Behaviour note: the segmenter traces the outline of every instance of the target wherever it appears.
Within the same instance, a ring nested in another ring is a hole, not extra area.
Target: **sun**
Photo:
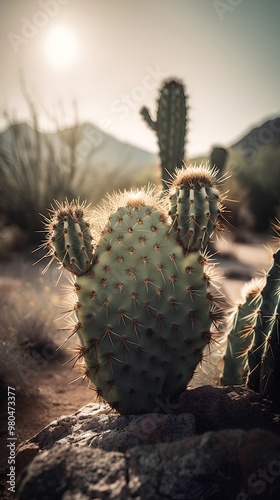
[[[69,28],[65,26],[59,26],[57,25],[50,30],[47,35],[45,41],[45,51],[47,59],[52,66],[57,69],[64,69],[70,66],[75,61],[77,54],[77,40],[73,31]]]

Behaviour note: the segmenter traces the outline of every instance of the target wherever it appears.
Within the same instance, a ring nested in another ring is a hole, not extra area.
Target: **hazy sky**
[[[77,100],[80,121],[91,121],[116,137],[152,151],[157,152],[156,137],[139,116],[141,105],[147,105],[155,112],[159,86],[164,78],[177,77],[184,81],[189,97],[189,112],[188,155],[207,153],[213,144],[229,145],[250,127],[259,124],[266,119],[280,114],[280,28],[280,0],[22,0],[0,0],[0,66],[1,70],[0,89],[0,104],[16,111],[20,120],[28,117],[19,82],[19,72],[22,67],[29,92],[42,113],[41,124],[46,128],[49,114],[58,114],[58,102],[63,102],[69,124],[73,114],[72,101]],[[53,48],[51,38],[55,30],[62,35],[64,30],[68,30],[66,52],[61,46],[63,39]]]

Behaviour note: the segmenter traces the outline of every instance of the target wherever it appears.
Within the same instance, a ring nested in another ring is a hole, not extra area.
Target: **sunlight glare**
[[[56,26],[49,32],[46,38],[45,43],[45,49],[47,58],[50,64],[54,67],[58,69],[63,69],[70,66],[74,61],[76,57],[77,53],[77,41],[73,32],[68,28],[64,26]]]

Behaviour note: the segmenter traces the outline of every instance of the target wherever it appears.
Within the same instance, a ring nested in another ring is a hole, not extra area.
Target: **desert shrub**
[[[227,162],[226,171],[227,176],[224,183],[223,191],[227,193],[224,203],[226,207],[226,211],[225,215],[227,220],[227,226],[230,232],[239,233],[242,231],[252,230],[254,225],[254,220],[249,203],[249,191],[240,181],[239,176],[239,172],[246,168],[246,163],[242,154],[236,150],[232,149],[229,149],[229,154]]]
[[[0,213],[9,224],[13,224],[19,227],[28,235],[29,241],[37,241],[41,238],[37,232],[41,227],[41,214],[46,215],[46,207],[50,206],[54,199],[63,199],[67,197],[71,199],[78,196],[85,196],[85,173],[78,170],[74,155],[75,143],[73,138],[73,144],[55,152],[51,142],[37,130],[27,129],[27,133],[22,137],[17,124],[12,124],[9,129],[11,148],[0,147]]]
[[[230,148],[225,170],[230,175],[224,183],[223,191],[228,191],[227,199],[225,202],[228,212],[227,217],[231,226],[237,230],[246,230],[250,229],[260,232],[267,231],[270,227],[271,222],[277,214],[279,203],[280,181],[280,146],[272,142],[262,146],[249,158],[246,155],[246,150],[234,147]],[[197,164],[206,157],[195,158]]]
[[[233,149],[229,148],[228,151],[227,159],[224,170],[221,177],[219,178],[221,191],[226,194],[223,201],[225,208],[224,216],[225,218],[223,222],[230,232],[239,231],[241,227],[247,226],[247,222],[251,226],[252,224],[250,212],[246,200],[248,197],[248,193],[244,186],[242,186],[238,179],[238,171],[244,167],[245,167],[245,162],[242,154]],[[210,166],[210,154],[207,156],[198,156],[187,162],[187,164],[194,163],[198,165],[202,163],[208,163]]]
[[[91,166],[83,159],[79,158],[77,146],[81,132],[78,122],[73,127],[58,132],[57,139],[62,138],[62,142],[55,148],[55,140],[46,134],[42,134],[35,128],[30,128],[27,124],[23,131],[23,125],[11,124],[9,131],[9,148],[0,144],[0,216],[4,221],[5,225],[19,227],[27,236],[27,242],[37,244],[41,239],[42,219],[47,216],[47,212],[54,200],[62,201],[66,198],[70,200],[79,198],[95,204],[108,192],[119,189],[135,187],[139,187],[149,180],[158,182],[157,168],[142,170],[141,166],[135,169],[135,175],[124,176],[125,164],[130,158],[125,158],[120,164],[116,164],[113,175],[104,175],[105,169]]]
[[[0,282],[0,313],[1,317],[0,330],[0,389],[12,385],[20,391],[32,392],[36,391],[38,374],[52,363],[63,358],[66,354],[65,350],[56,350],[61,342],[60,335],[57,330],[58,326],[55,321],[55,313],[53,309],[52,299],[44,282],[33,285],[25,279],[2,278]]]
[[[268,229],[271,222],[274,218],[277,212],[277,208],[279,204],[280,180],[280,146],[273,144],[269,144],[262,147],[255,155],[252,161],[247,164],[245,168],[239,169],[238,174],[238,178],[240,182],[248,191],[249,205],[255,220],[255,229],[258,231],[264,231]]]

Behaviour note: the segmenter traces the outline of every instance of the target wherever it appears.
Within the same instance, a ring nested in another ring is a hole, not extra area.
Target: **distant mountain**
[[[42,157],[47,160],[51,157],[55,159],[71,157],[71,152],[75,149],[75,159],[78,165],[86,166],[93,171],[117,178],[119,183],[127,183],[127,179],[144,178],[151,173],[159,162],[158,156],[133,145],[118,140],[111,135],[104,132],[93,124],[88,123],[51,133],[39,133],[37,138],[35,131],[26,123],[19,123],[10,126],[0,134],[0,155],[5,155],[9,157],[16,151],[23,161],[28,161],[33,154],[36,159],[39,138]],[[280,117],[266,121],[261,125],[252,129],[230,147],[244,153],[248,159],[258,150],[268,144],[280,145]]]
[[[30,155],[36,155],[36,149],[39,145],[42,158],[46,159],[53,158],[62,158],[71,157],[71,152],[75,150],[75,157],[78,165],[100,170],[106,175],[117,175],[120,179],[141,174],[143,176],[153,168],[158,162],[157,156],[135,146],[118,140],[111,135],[104,132],[92,124],[86,123],[75,127],[69,128],[52,133],[36,133],[27,123],[19,123],[10,126],[0,134],[0,153],[9,157],[16,151],[19,156],[27,161]]]
[[[231,146],[232,148],[236,148],[242,151],[249,153],[250,149],[259,149],[268,144],[275,145],[280,145],[280,117],[275,118],[264,122],[261,126],[255,127],[243,137]]]

